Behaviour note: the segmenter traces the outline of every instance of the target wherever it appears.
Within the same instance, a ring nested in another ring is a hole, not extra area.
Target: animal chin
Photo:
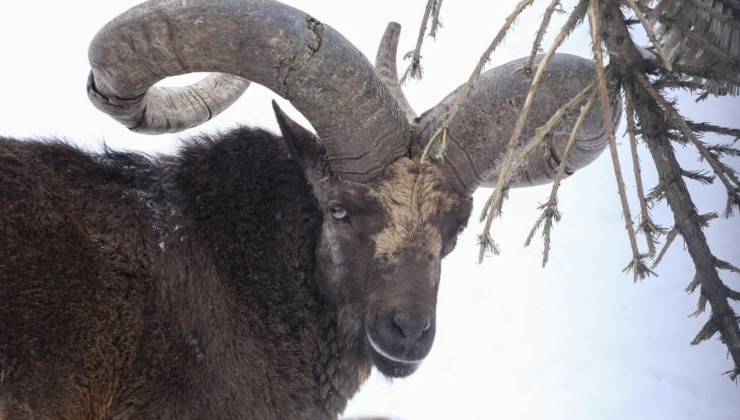
[[[400,358],[394,357],[385,352],[380,346],[373,342],[373,341],[368,334],[369,349],[370,357],[373,364],[384,376],[392,378],[401,378],[406,377],[414,373],[420,364],[422,360],[404,360]]]

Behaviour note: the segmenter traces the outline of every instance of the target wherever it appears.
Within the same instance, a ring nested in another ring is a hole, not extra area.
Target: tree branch
[[[403,84],[409,77],[415,79],[421,79],[423,72],[421,64],[421,51],[429,17],[435,7],[437,0],[428,0],[424,13],[417,38],[417,42],[414,50],[409,52],[404,55],[404,59],[411,61],[401,78],[401,84]]]
[[[579,21],[587,9],[587,0],[581,0],[564,25],[552,45],[539,64],[528,91],[506,148],[500,170],[501,175],[498,179],[491,200],[492,204],[487,214],[483,233],[489,238],[493,219],[499,215],[503,203],[504,193],[508,188],[509,183],[520,163],[515,160],[515,149],[521,134],[537,88],[551,58]],[[479,255],[479,263],[484,255],[483,243]],[[606,118],[611,122],[611,117]]]
[[[727,288],[719,277],[715,261],[702,230],[702,223],[682,176],[682,170],[677,161],[670,139],[669,117],[665,115],[655,97],[639,79],[645,77],[643,73],[644,63],[630,35],[621,10],[616,2],[601,2],[598,12],[603,20],[603,38],[611,59],[623,84],[631,86],[635,100],[635,112],[639,119],[643,138],[653,158],[670,207],[674,215],[677,228],[686,242],[687,248],[696,268],[702,291],[712,308],[712,315],[707,325],[716,326],[735,364],[733,378],[740,373],[740,331],[737,318],[728,301]],[[713,328],[709,327],[702,330],[702,336],[706,336]]]
[[[605,72],[603,64],[601,26],[599,8],[600,0],[590,0],[591,13],[590,17],[592,41],[592,46],[598,79],[598,89],[601,108],[607,124],[608,143],[611,156],[619,195],[622,206],[625,224],[632,252],[632,260],[623,271],[633,271],[634,279],[643,279],[647,276],[656,274],[647,267],[639,250],[637,243],[635,231],[632,221],[631,213],[626,193],[626,189],[621,171],[621,166],[618,155],[615,136],[615,128],[613,120],[609,117],[612,113],[607,87]]]
[[[541,42],[549,26],[552,16],[560,4],[561,0],[552,0],[550,4],[545,11],[542,22],[535,36],[530,54],[522,70],[528,75],[531,75],[531,70],[535,57],[541,49]]]
[[[467,98],[479,77],[482,70],[489,60],[491,55],[497,46],[501,43],[516,19],[524,9],[531,5],[534,0],[521,0],[512,13],[507,18],[504,24],[488,47],[481,56],[477,65],[471,74],[463,89],[450,109],[448,116],[438,129],[432,136],[423,151],[422,156],[423,161],[427,159],[431,151],[439,151],[432,156],[440,157],[444,150],[444,142],[450,125],[459,111],[461,105]]]

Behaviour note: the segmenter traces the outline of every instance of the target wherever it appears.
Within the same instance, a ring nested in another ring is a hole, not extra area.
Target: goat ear
[[[327,173],[327,162],[326,153],[324,148],[318,140],[317,136],[293,120],[285,114],[273,99],[272,103],[276,118],[282,134],[285,140],[291,155],[303,168],[309,180],[322,179]]]

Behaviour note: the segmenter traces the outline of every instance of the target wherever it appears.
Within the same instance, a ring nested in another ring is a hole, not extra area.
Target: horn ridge
[[[209,72],[224,73],[261,84],[287,99],[311,122],[330,156],[334,158],[333,171],[361,181],[376,176],[380,167],[407,153],[411,138],[404,112],[383,82],[379,80],[374,67],[352,44],[329,26],[294,8],[272,0],[160,0],[143,3],[115,18],[98,33],[90,45],[89,58],[92,67],[89,86],[89,98],[100,108],[127,126],[142,131],[148,130],[143,112],[152,106],[150,87],[165,77],[191,72]],[[184,129],[189,124],[170,123],[166,103],[162,115],[151,128],[152,133],[176,125]],[[209,102],[199,115],[213,113]],[[196,97],[178,102],[205,102]],[[368,156],[364,159],[354,159],[358,156]]]

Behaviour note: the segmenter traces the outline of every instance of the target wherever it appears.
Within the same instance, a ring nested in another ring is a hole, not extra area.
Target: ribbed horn
[[[395,22],[389,22],[380,43],[376,57],[375,64],[376,70],[379,76],[389,89],[391,93],[396,99],[399,105],[403,110],[408,120],[412,121],[418,116],[409,103],[402,89],[398,75],[396,58],[397,54],[397,48],[400,36],[401,29],[401,25]]]
[[[327,151],[331,169],[347,179],[362,181],[372,178],[389,162],[407,153],[410,136],[404,112],[376,74],[374,68],[356,48],[331,27],[296,9],[272,0],[163,0],[144,3],[129,10],[106,25],[90,44],[89,57],[92,68],[88,89],[91,100],[101,109],[130,126],[142,121],[144,110],[157,101],[147,101],[147,93],[155,83],[166,77],[193,72],[213,72],[229,74],[264,85],[290,101],[312,123]]]
[[[443,161],[438,164],[447,175],[454,188],[463,193],[470,194],[480,186],[495,186],[505,151],[532,79],[520,71],[525,62],[525,58],[513,61],[485,72],[480,78],[453,121],[447,134],[447,146]],[[592,81],[596,77],[595,67],[590,60],[567,54],[556,54],[552,58],[544,75],[544,79],[537,91],[519,142],[520,148],[535,134],[535,130],[544,125],[556,111]],[[565,115],[552,133],[545,151],[531,153],[521,169],[512,179],[511,187],[543,184],[553,180],[562,157],[567,141],[580,110],[579,105]],[[606,125],[599,106],[595,104],[577,134],[576,141],[567,161],[566,172],[571,173],[593,161],[605,149],[607,142]],[[436,106],[423,114],[419,121],[422,143],[428,142],[443,122],[461,91],[462,86],[449,95]],[[621,103],[617,95],[613,93],[614,122],[621,116]]]
[[[100,109],[134,132],[149,134],[155,134],[179,132],[199,125],[211,119],[230,106],[244,93],[250,84],[249,80],[223,73],[212,73],[193,85],[180,88],[172,87],[151,87],[145,95],[133,99],[124,99],[113,96],[103,97],[96,90],[94,78],[91,76],[88,83],[88,93],[95,105]]]

